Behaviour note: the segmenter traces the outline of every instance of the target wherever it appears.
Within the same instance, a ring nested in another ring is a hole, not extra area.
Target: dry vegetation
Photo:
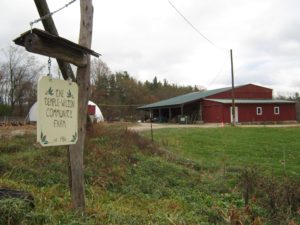
[[[276,175],[271,176],[260,168],[248,166],[248,167],[227,166],[225,171],[223,165],[216,162],[216,166],[212,167],[200,162],[195,156],[192,160],[188,160],[172,146],[171,141],[166,138],[163,145],[153,143],[148,139],[128,130],[123,124],[103,124],[90,128],[86,145],[85,160],[85,173],[87,206],[86,215],[82,216],[74,213],[70,205],[70,197],[68,187],[68,179],[66,147],[57,147],[41,148],[35,144],[35,138],[32,134],[3,138],[0,144],[0,186],[24,190],[33,193],[35,200],[35,207],[33,211],[21,202],[13,200],[0,200],[0,224],[91,224],[215,224],[256,224],[289,224],[294,225],[299,223],[300,184],[299,178],[295,177]],[[289,134],[285,133],[287,139]]]

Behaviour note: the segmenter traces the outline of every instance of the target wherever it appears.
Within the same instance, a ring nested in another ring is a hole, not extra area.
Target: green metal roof
[[[278,104],[284,104],[282,103],[289,104],[293,104],[296,102],[287,100],[268,99],[235,99],[235,103],[238,104],[254,104],[252,103],[259,104]],[[232,103],[232,99],[205,99],[207,100],[216,102],[226,104],[230,104]]]
[[[231,90],[231,87],[225,87],[227,88],[222,88],[204,91],[198,92],[194,92],[178,96],[160,101],[142,106],[137,108],[140,109],[152,109],[164,107],[174,107],[191,102],[198,100],[207,98],[208,97],[213,95]],[[234,103],[247,104],[255,103],[260,104],[267,104],[276,103],[281,104],[285,103],[288,104],[292,104],[296,102],[292,101],[284,100],[268,99],[236,99]],[[209,100],[225,104],[229,104],[233,101],[230,99],[207,99],[205,100]],[[247,85],[239,85],[241,86],[236,86],[235,89],[241,87]]]
[[[186,103],[191,102],[216,94],[230,90],[231,90],[231,87],[225,87],[227,88],[223,88],[205,91],[199,92],[194,92],[182,95],[168,99],[157,102],[139,107],[137,108],[140,109],[150,109],[163,107],[174,106],[179,106]]]

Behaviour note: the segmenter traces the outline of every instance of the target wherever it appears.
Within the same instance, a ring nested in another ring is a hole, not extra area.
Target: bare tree
[[[97,59],[95,58],[91,63],[91,84],[94,85],[95,85],[96,81],[98,80],[100,76],[107,75],[111,75],[111,71],[107,64],[103,61],[101,59]]]
[[[91,63],[91,89],[90,98],[93,102],[94,101],[99,104],[99,101],[101,97],[106,94],[106,91],[104,90],[108,89],[106,80],[108,79],[108,76],[112,74],[110,69],[105,62],[104,62],[100,59],[93,59]]]
[[[3,104],[7,105],[8,103],[8,82],[5,78],[2,66],[0,68],[0,90],[1,104]]]
[[[32,97],[33,88],[35,87],[37,75],[42,70],[43,66],[39,66],[36,60],[33,56],[29,56],[29,54],[22,49],[14,46],[10,46],[3,51],[4,60],[1,64],[1,78],[0,82],[1,94],[3,99],[6,104],[10,105],[12,112],[15,108],[16,103],[20,108],[22,114],[24,103],[28,103],[30,97]]]
[[[0,104],[4,104],[4,86],[3,88],[4,84],[4,76],[2,71],[0,67]]]

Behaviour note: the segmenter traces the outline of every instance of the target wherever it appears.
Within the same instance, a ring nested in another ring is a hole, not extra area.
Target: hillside
[[[13,137],[3,136],[0,145],[0,187],[5,187],[27,191],[33,194],[35,199],[35,207],[32,211],[25,203],[14,200],[0,200],[0,224],[75,224],[248,224],[299,224],[300,180],[291,175],[270,175],[259,168],[253,166],[241,167],[227,165],[225,170],[221,163],[213,167],[201,162],[196,156],[188,155],[192,160],[187,160],[185,155],[179,152],[167,137],[159,140],[160,145],[154,143],[136,133],[130,132],[123,124],[95,125],[89,132],[85,155],[85,175],[87,208],[85,216],[77,215],[71,208],[68,184],[67,157],[66,147],[56,147],[42,148],[35,144],[35,138],[32,134],[18,135]],[[203,131],[202,135],[211,130]],[[284,132],[286,137],[291,134]]]

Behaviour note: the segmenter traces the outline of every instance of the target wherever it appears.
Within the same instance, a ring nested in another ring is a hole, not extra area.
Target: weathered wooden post
[[[78,95],[79,99],[78,106],[78,140],[76,144],[69,147],[70,158],[71,174],[72,181],[71,194],[73,207],[83,210],[85,209],[85,201],[84,180],[83,159],[84,145],[86,133],[86,129],[88,100],[90,89],[90,57],[88,54],[87,59],[88,57],[87,65],[84,67],[78,67],[76,78],[79,89],[79,93]],[[89,48],[91,47],[92,36],[93,16],[93,11],[92,0],[80,0],[81,17],[80,26],[80,30],[79,45]]]

